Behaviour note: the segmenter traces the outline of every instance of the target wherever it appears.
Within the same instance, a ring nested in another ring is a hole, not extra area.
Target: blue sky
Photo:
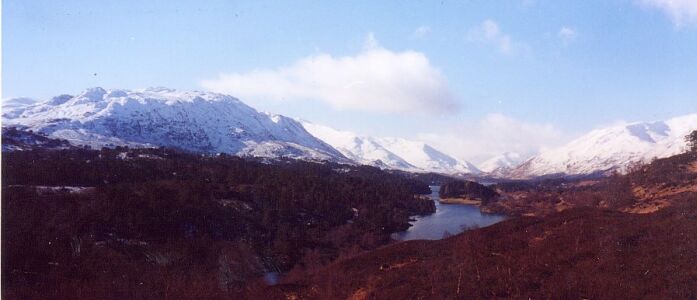
[[[32,97],[40,99],[63,93],[74,94],[88,87],[125,88],[164,86],[180,89],[210,89],[231,94],[258,108],[365,134],[399,136],[427,140],[463,158],[476,160],[488,153],[509,150],[524,152],[555,145],[588,130],[622,120],[659,120],[697,111],[697,5],[695,0],[613,0],[556,1],[532,0],[486,1],[243,1],[51,1],[4,0],[2,9],[2,97]]]

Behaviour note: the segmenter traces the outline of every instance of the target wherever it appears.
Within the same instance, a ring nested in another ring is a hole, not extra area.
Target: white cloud
[[[412,39],[421,39],[427,36],[431,32],[431,28],[428,26],[423,25],[415,29],[411,36]]]
[[[676,26],[680,27],[690,23],[697,24],[697,0],[638,0],[637,2],[647,7],[657,8],[661,10],[670,17]]]
[[[498,24],[494,20],[487,19],[477,26],[471,29],[468,34],[469,41],[491,44],[495,45],[500,53],[507,55],[511,55],[518,51],[525,49],[525,45],[513,42],[510,36],[502,32]]]
[[[418,135],[420,139],[445,152],[470,161],[476,164],[501,153],[508,152],[520,153],[523,157],[528,157],[550,147],[557,146],[566,141],[566,136],[561,130],[550,124],[536,123],[531,123],[519,120],[497,113],[492,113],[479,120],[471,122],[462,122],[453,125],[447,133],[429,133]]]
[[[569,44],[570,43],[575,40],[577,36],[577,32],[572,28],[565,26],[564,26],[558,31],[558,36],[565,45]]]
[[[208,90],[230,94],[250,102],[277,101],[305,101],[309,100],[323,102],[338,110],[347,110],[392,113],[431,114],[449,114],[457,112],[459,106],[450,92],[446,79],[429,61],[423,53],[412,51],[395,52],[382,48],[371,33],[367,38],[362,51],[354,56],[334,57],[327,54],[320,54],[302,58],[292,64],[274,69],[258,70],[242,73],[233,73],[221,74],[216,78],[201,81],[201,85]]]

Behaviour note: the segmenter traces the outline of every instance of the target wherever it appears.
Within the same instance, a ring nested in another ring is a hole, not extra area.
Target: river
[[[500,222],[506,218],[502,215],[482,213],[478,207],[474,205],[454,204],[446,204],[440,203],[439,190],[441,186],[430,186],[432,192],[430,196],[434,200],[436,208],[436,212],[432,214],[424,216],[417,216],[415,221],[411,222],[412,226],[407,230],[402,232],[395,233],[391,236],[397,240],[436,240],[441,239],[448,234],[456,234],[468,229],[485,227]]]

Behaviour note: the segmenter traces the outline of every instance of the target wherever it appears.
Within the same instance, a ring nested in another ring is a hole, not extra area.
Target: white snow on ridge
[[[42,102],[26,98],[4,99],[2,103],[3,126],[19,126],[53,138],[64,139],[74,145],[88,145],[94,148],[118,146],[143,147],[165,146],[201,153],[223,152],[236,155],[275,158],[282,157],[317,161],[326,160],[344,163],[356,163],[414,172],[434,172],[448,174],[480,174],[481,170],[467,162],[446,154],[422,142],[396,138],[370,137],[307,122],[302,122],[280,115],[259,112],[234,97],[216,93],[193,91],[180,91],[164,88],[153,88],[134,90],[90,88],[77,95],[60,95]],[[684,152],[687,148],[684,136],[697,128],[697,113],[662,121],[630,123],[594,130],[565,145],[539,154],[520,164],[522,157],[516,153],[502,153],[482,163],[480,169],[492,176],[515,178],[528,178],[555,174],[576,175],[615,170],[623,172],[633,163],[648,163],[654,158],[663,158]]]
[[[480,172],[477,168],[468,162],[459,160],[441,152],[424,143],[398,138],[382,138],[361,136],[348,131],[340,131],[329,127],[308,122],[301,122],[306,130],[320,139],[331,145],[347,157],[359,163],[383,168],[394,169],[416,172],[434,172],[450,174],[475,174]]]
[[[376,166],[383,168],[406,170],[417,170],[417,168],[385,148],[374,139],[370,137],[361,137],[349,131],[340,131],[321,125],[305,122],[301,122],[305,129],[316,137],[324,141],[332,146],[348,158],[360,164]]]
[[[233,154],[269,157],[285,157],[316,160],[348,161],[341,153],[310,134],[295,120],[283,116],[260,113],[233,97],[216,93],[192,91],[180,91],[164,88],[151,88],[140,90],[131,90],[90,88],[76,96],[62,95],[40,103],[3,108],[3,121],[6,126],[22,126],[55,138],[63,138],[76,145],[89,145],[95,147],[122,145],[147,147],[164,146],[205,153],[224,152]]]
[[[408,140],[400,138],[379,138],[379,143],[389,150],[401,157],[410,163],[423,170],[434,172],[450,174],[475,174],[480,173],[479,169],[467,161],[462,161],[437,150],[431,146],[422,142]]]
[[[542,153],[530,159],[510,172],[507,176],[517,178],[526,178],[554,174],[578,175],[615,170],[623,172],[633,163],[648,163],[654,158],[663,158],[678,154],[688,150],[684,137],[693,130],[697,129],[697,114],[690,114],[665,121],[632,123],[595,130],[563,146]]]
[[[511,152],[505,152],[498,155],[494,156],[478,165],[479,169],[484,172],[489,173],[493,175],[500,175],[504,174],[508,172],[519,164],[523,161],[523,157],[519,153]]]

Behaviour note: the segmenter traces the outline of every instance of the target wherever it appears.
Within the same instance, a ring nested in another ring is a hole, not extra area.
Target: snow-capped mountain
[[[341,131],[325,126],[303,121],[302,124],[307,131],[335,148],[348,158],[360,164],[376,166],[382,168],[408,170],[416,170],[417,168],[406,161],[402,158],[391,152],[378,143],[379,142],[370,137],[361,137],[349,131]]]
[[[246,156],[274,157],[285,157],[316,160],[348,161],[340,152],[308,133],[296,120],[279,115],[261,113],[231,96],[216,93],[193,91],[179,91],[163,88],[153,88],[133,90],[90,88],[76,96],[61,95],[37,104],[27,100],[4,101],[3,118],[4,126],[20,126],[44,134],[49,137],[64,139],[75,145],[89,145],[95,147],[125,145],[138,147],[163,146],[204,153],[222,152]]]
[[[479,169],[484,172],[497,176],[503,175],[507,173],[514,168],[523,161],[522,157],[519,153],[511,152],[504,152],[489,159],[479,164],[478,165]]]
[[[697,114],[690,114],[665,121],[632,123],[595,130],[563,146],[542,153],[530,159],[510,172],[507,176],[515,178],[525,178],[555,174],[577,175],[615,170],[623,172],[633,163],[648,163],[654,158],[660,158],[667,157],[681,153],[688,149],[684,137],[690,132],[697,129]]]
[[[413,165],[423,170],[434,172],[450,174],[475,174],[480,173],[479,169],[469,162],[457,159],[438,150],[429,145],[422,142],[408,140],[400,138],[379,138],[378,140],[381,145],[392,152],[401,157]]]
[[[398,138],[384,138],[360,136],[348,131],[340,131],[329,127],[308,122],[302,122],[305,129],[312,134],[335,148],[345,156],[359,163],[385,168],[419,172],[425,171],[452,174],[475,174],[480,172],[476,167],[468,162],[459,160],[437,150],[425,143]]]

